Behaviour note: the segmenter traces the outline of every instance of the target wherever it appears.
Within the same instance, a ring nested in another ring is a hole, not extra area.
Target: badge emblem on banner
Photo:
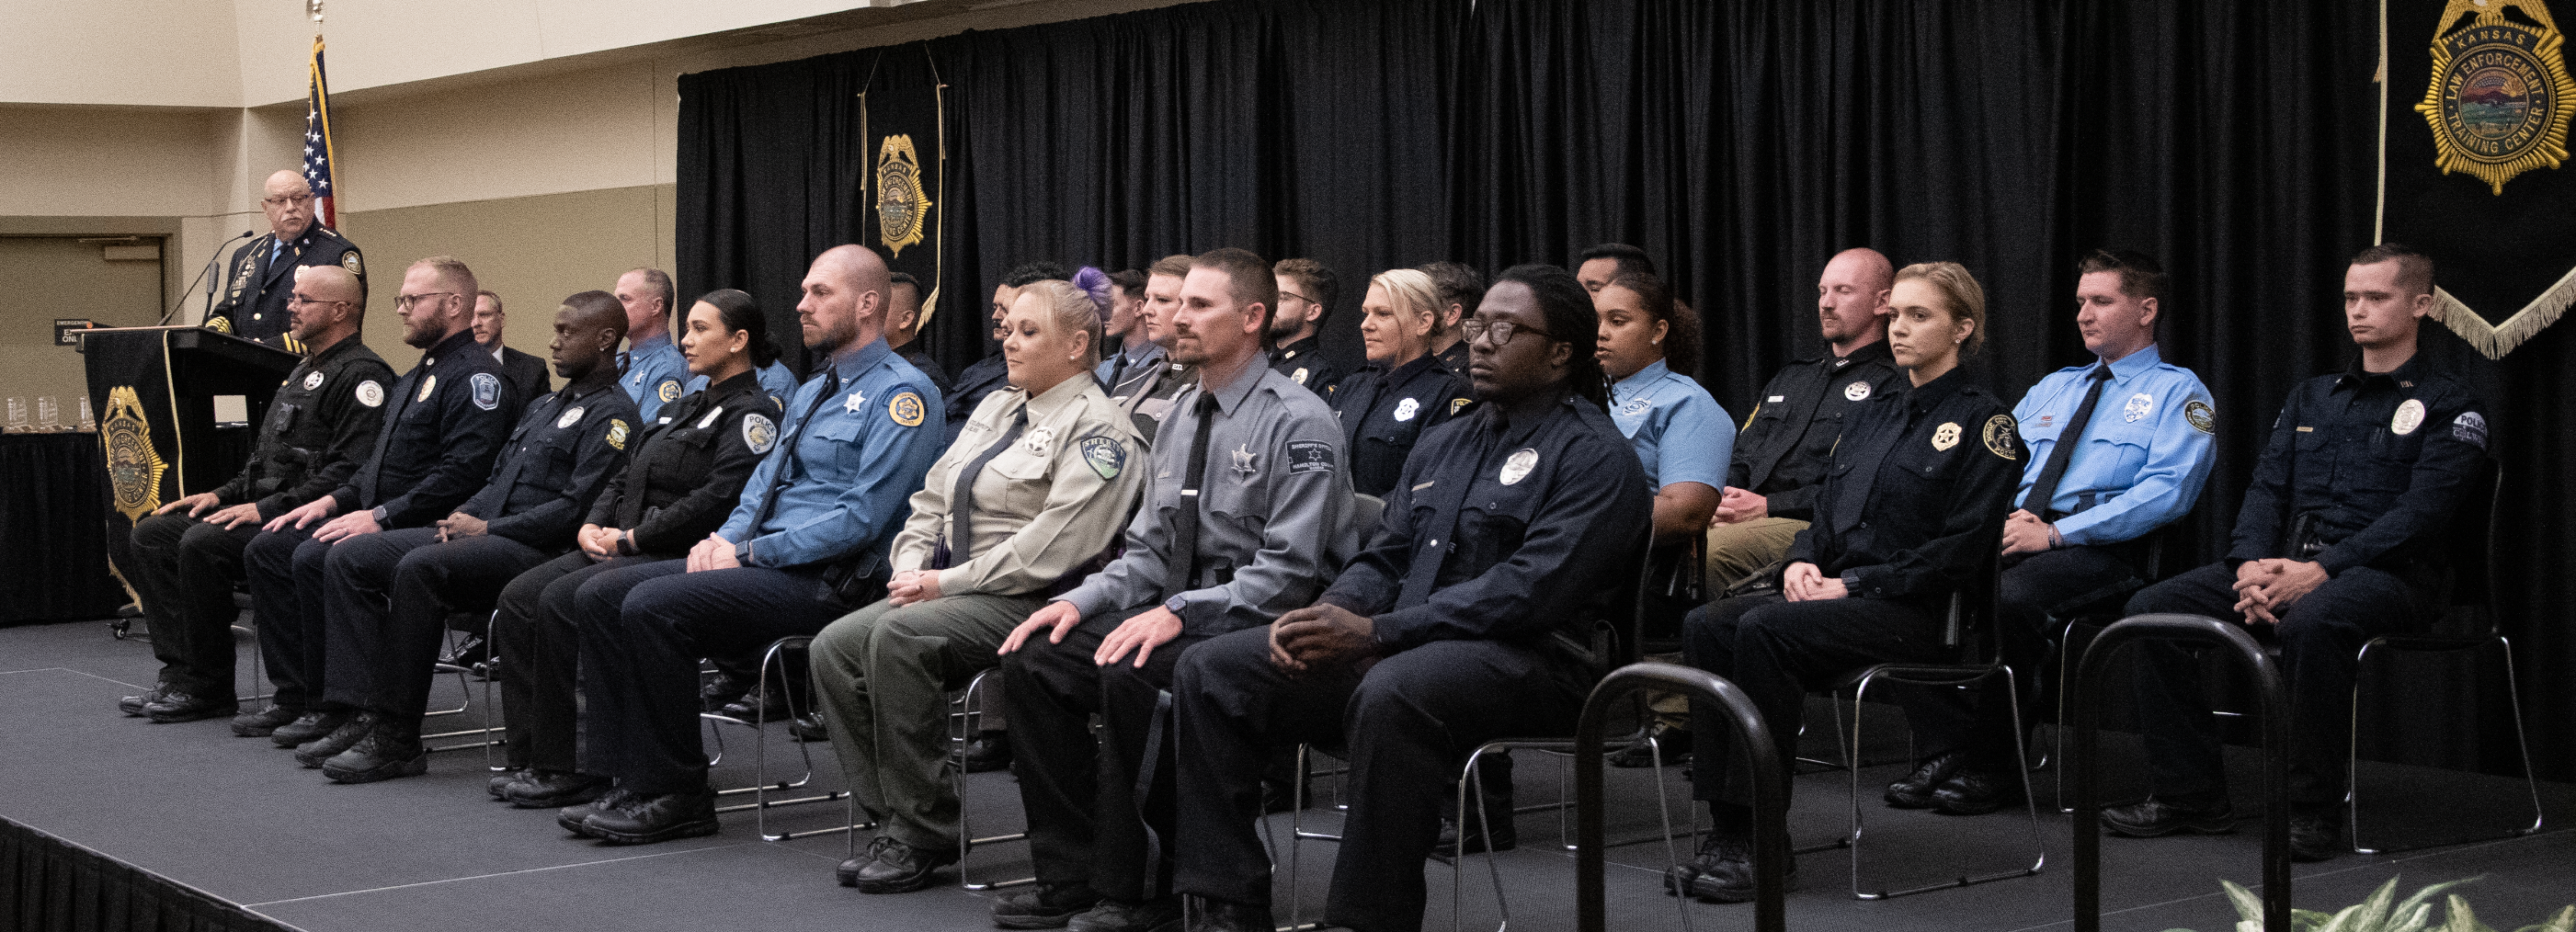
[[[923,241],[932,204],[923,187],[919,159],[909,133],[886,136],[880,148],[877,170],[878,196],[876,207],[881,223],[880,241],[898,258],[905,247]]]
[[[2460,171],[2484,180],[2499,197],[2508,181],[2523,171],[2558,167],[2567,157],[2568,97],[2576,94],[2563,54],[2564,36],[2557,31],[2545,3],[2522,0],[2449,0],[2431,45],[2432,71],[2425,99],[2414,107],[2430,123],[2438,154],[2435,162],[2445,173]],[[2476,13],[2472,24],[2447,33],[2437,31],[2457,23],[2466,13]],[[2517,8],[2523,16],[2508,19],[2506,6]]]
[[[149,436],[149,428],[137,390],[130,385],[112,388],[99,430],[111,483],[115,508],[131,521],[137,521],[160,506],[159,483],[168,466],[158,455]]]

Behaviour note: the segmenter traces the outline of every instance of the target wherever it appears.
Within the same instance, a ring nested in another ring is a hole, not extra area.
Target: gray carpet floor
[[[487,798],[482,750],[436,753],[429,776],[363,786],[335,786],[265,741],[232,737],[221,720],[163,726],[117,714],[114,699],[149,685],[158,666],[143,642],[111,639],[102,621],[0,628],[0,814],[305,930],[428,930],[985,929],[991,896],[950,885],[901,896],[869,896],[835,885],[830,873],[847,848],[839,802],[772,809],[768,828],[823,833],[776,843],[762,841],[751,811],[726,815],[721,835],[647,847],[608,847],[566,835],[545,811],[515,810]],[[1791,928],[1816,930],[2051,929],[2072,927],[2071,821],[2053,810],[2055,771],[2034,773],[2041,809],[2036,831],[2022,810],[1966,819],[1884,809],[1875,792],[1902,769],[1893,764],[1863,770],[1861,888],[1879,890],[2022,867],[2046,853],[2037,875],[1874,902],[1853,898],[1854,853],[1840,848],[1803,855],[1788,911]],[[2487,923],[2510,930],[2576,900],[2576,834],[2555,830],[2576,815],[2576,787],[2542,784],[2550,832],[2298,866],[2293,885],[2298,906],[2331,910],[2359,900],[2392,876],[2404,887],[2482,875],[2463,892]],[[2257,877],[2259,822],[2232,836],[2103,841],[2105,929],[2224,932],[2235,920],[2217,880]],[[1556,930],[1573,926],[1574,864],[1554,812],[1519,817],[1520,847],[1491,859],[1469,858],[1459,881],[1446,863],[1425,864],[1432,901],[1425,929],[1512,927]],[[2493,776],[2365,764],[2365,817],[2400,840],[2493,835],[2530,816],[2522,783]],[[1612,929],[1734,929],[1750,925],[1749,906],[1680,905],[1659,890],[1666,845],[1659,839],[1612,848],[1606,887]],[[1690,818],[1681,768],[1609,771],[1609,837],[1615,842],[1658,836],[1659,794],[1679,820]],[[1292,873],[1288,814],[1271,817],[1278,919],[1314,920],[1331,870],[1331,841],[1296,843]],[[1846,836],[1852,812],[1844,773],[1820,770],[1797,778],[1790,831],[1803,846]],[[1021,808],[1007,772],[971,776],[967,807],[976,835],[1016,832]],[[772,725],[768,747],[773,779],[801,771],[810,752],[816,791],[841,785],[828,745],[800,745]],[[1514,783],[1523,806],[1555,800],[1572,779],[1560,757],[1522,752]],[[432,723],[432,731],[480,725],[484,685],[442,679],[433,707],[472,706]],[[977,850],[966,865],[978,882],[1027,876],[1026,845],[1006,842]],[[2140,793],[2136,741],[2106,735],[2107,799]],[[1902,716],[1874,708],[1866,720],[1864,759],[1903,758]],[[750,734],[729,727],[718,786],[753,783]],[[1302,822],[1309,831],[1333,832],[1338,780],[1324,778]],[[2241,811],[2258,812],[2252,752],[2231,751]],[[1816,735],[1808,752],[1827,757],[1833,742]],[[243,642],[242,686],[250,685],[249,643]]]

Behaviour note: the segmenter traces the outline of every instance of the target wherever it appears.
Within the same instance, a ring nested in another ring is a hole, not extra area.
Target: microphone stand
[[[210,315],[216,283],[212,278],[212,272],[223,256],[224,250],[233,243],[255,235],[254,231],[246,230],[221,243],[197,278],[183,288],[180,298],[162,316],[156,326],[167,325],[188,297],[192,296],[196,288],[197,281],[206,281],[206,310]]]

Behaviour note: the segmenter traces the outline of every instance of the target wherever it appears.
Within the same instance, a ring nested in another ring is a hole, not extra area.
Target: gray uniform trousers
[[[949,738],[947,691],[964,687],[977,672],[999,666],[998,648],[1012,630],[1047,603],[1041,597],[965,594],[895,607],[884,599],[834,621],[816,636],[809,650],[812,684],[819,693],[829,734],[851,792],[881,833],[915,848],[952,849],[959,843],[960,802],[941,772]]]

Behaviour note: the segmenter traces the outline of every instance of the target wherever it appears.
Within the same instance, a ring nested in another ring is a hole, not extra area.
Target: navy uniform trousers
[[[189,694],[220,699],[235,691],[235,645],[231,625],[240,612],[233,599],[233,584],[242,577],[242,556],[247,543],[259,533],[260,523],[252,522],[228,529],[177,512],[147,517],[134,525],[131,540],[138,567],[134,582],[149,620],[152,652],[164,664],[159,680]]]
[[[311,538],[329,519],[317,519],[302,528],[287,527],[257,534],[244,548],[242,562],[256,612],[260,648],[269,678],[274,687],[273,705],[289,709],[308,709],[323,702],[326,685],[325,633],[323,629],[326,559],[333,546]]]
[[[701,658],[757,656],[780,637],[811,636],[849,610],[814,569],[734,568],[689,573],[683,558],[612,567],[579,586],[575,595],[580,707],[577,759],[580,772],[616,778],[621,789],[648,794],[702,792],[706,787],[707,764],[699,727],[698,665]]]
[[[425,710],[434,678],[433,667],[451,615],[467,614],[479,623],[493,607],[498,592],[514,577],[547,559],[549,554],[515,540],[488,534],[439,543],[435,528],[408,528],[349,538],[327,549],[325,609],[326,704],[374,710],[400,717],[418,716]]]
[[[1038,882],[1051,887],[1083,887],[1131,905],[1157,898],[1171,890],[1174,743],[1165,736],[1143,793],[1138,788],[1162,691],[1169,687],[1182,652],[1209,638],[1185,633],[1154,650],[1140,669],[1133,652],[1106,668],[1092,661],[1097,648],[1122,622],[1157,606],[1151,604],[1086,618],[1055,644],[1037,635],[1003,660],[1004,701],[1013,736],[1012,770],[1021,788]],[[1102,717],[1101,735],[1095,742],[1087,722],[1093,713]]]
[[[1733,597],[1691,612],[1684,621],[1685,656],[1690,665],[1729,680],[1742,689],[1760,711],[1784,769],[1794,762],[1807,692],[1831,688],[1848,672],[1881,662],[1935,662],[1945,659],[1946,599],[1937,610],[1913,600],[1847,598],[1793,603],[1775,593]],[[1709,737],[1694,742],[1694,799],[1750,805],[1750,783],[1732,762],[1735,741]],[[1694,721],[1719,722],[1728,714],[1694,699],[1692,713]],[[1720,825],[1722,832],[1750,827]]]
[[[1325,920],[1365,932],[1411,932],[1420,928],[1426,897],[1423,863],[1435,846],[1443,810],[1454,812],[1455,783],[1465,756],[1491,739],[1571,734],[1586,691],[1571,661],[1531,647],[1493,641],[1443,640],[1401,651],[1372,665],[1293,676],[1272,664],[1267,627],[1224,634],[1192,650],[1180,669],[1174,691],[1180,741],[1193,762],[1193,779],[1179,787],[1178,827],[1188,849],[1175,878],[1178,891],[1240,904],[1266,904],[1270,898],[1270,860],[1255,828],[1261,811],[1261,764],[1271,750],[1305,743],[1341,752],[1350,763],[1349,809],[1337,855]],[[1508,822],[1506,810],[1488,814],[1489,822]]]
[[[2343,797],[2357,652],[2372,637],[2404,633],[2416,626],[2422,597],[2399,576],[2366,565],[2345,570],[2276,615],[2272,635],[2280,647],[2279,668],[2291,701],[2289,795],[2293,804],[2324,805],[2339,803]],[[2148,640],[2133,647],[2144,667],[2134,686],[2156,795],[2163,798],[2204,799],[2225,789],[2220,735],[2201,688],[2199,666],[2187,649],[2172,642]],[[2140,591],[2127,602],[2128,615],[2179,613],[2238,620],[2235,574],[2224,562],[2203,566]]]
[[[577,549],[516,576],[501,591],[496,607],[492,646],[504,672],[501,684],[503,707],[510,711],[507,723],[507,764],[511,769],[536,768],[560,772],[576,771],[579,637],[575,623],[578,596],[583,586],[611,570],[663,561],[653,556],[622,556],[599,562]]]

